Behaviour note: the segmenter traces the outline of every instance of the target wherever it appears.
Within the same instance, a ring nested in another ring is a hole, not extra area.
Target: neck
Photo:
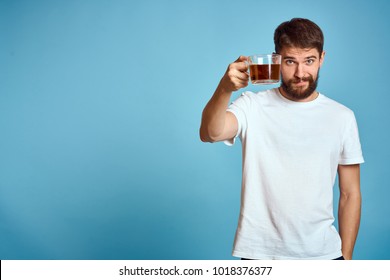
[[[299,102],[309,102],[315,100],[319,95],[320,94],[316,91],[313,91],[309,96],[303,99],[299,99],[293,98],[286,93],[282,87],[278,87],[279,91],[283,97],[292,101]]]

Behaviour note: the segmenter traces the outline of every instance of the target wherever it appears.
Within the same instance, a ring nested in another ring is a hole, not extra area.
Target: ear
[[[320,66],[321,68],[324,60],[325,55],[325,51],[323,51],[320,57]]]

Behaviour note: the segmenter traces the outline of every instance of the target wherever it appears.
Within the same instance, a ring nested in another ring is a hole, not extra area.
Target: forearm
[[[246,63],[248,57],[240,56],[237,60],[229,65],[214,94],[206,106],[203,112],[200,130],[200,137],[203,142],[214,142],[233,138],[237,130],[237,119],[231,114],[226,112],[232,93],[248,85],[249,78],[249,74],[247,73],[248,67]]]
[[[228,106],[232,92],[226,91],[220,84],[216,90],[214,94],[210,100],[207,104],[203,112],[200,130],[200,136],[201,140],[207,142],[211,142],[215,139],[222,133],[224,129],[225,123],[226,110]]]
[[[339,213],[338,217],[339,221],[339,230],[342,242],[342,252],[345,259],[352,259],[353,251],[357,237],[360,223],[361,211],[361,196],[360,192],[350,194],[345,194],[341,193],[340,197],[339,206]]]

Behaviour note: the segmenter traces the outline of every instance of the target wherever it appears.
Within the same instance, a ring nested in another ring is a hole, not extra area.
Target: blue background
[[[241,172],[241,147],[201,143],[198,135],[201,113],[229,64],[239,56],[273,51],[273,32],[277,25],[294,17],[306,17],[316,22],[324,30],[326,55],[319,84],[319,91],[353,109],[358,121],[365,161],[361,176],[363,199],[362,221],[354,256],[358,259],[390,259],[390,218],[389,188],[390,176],[388,161],[390,157],[388,59],[390,6],[388,1],[278,1],[271,5],[269,1],[151,1],[100,0],[96,1],[0,1],[0,259],[232,259],[231,250],[239,212]],[[337,211],[338,188],[335,184],[335,206]],[[248,86],[249,90],[259,90],[265,87]]]

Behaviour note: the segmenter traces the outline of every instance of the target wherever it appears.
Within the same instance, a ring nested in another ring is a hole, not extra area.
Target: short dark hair
[[[313,22],[307,19],[301,18],[294,18],[289,21],[284,22],[279,25],[276,29],[274,33],[274,39],[275,49],[276,53],[280,53],[283,47],[293,47],[305,49],[308,48],[316,48],[321,56],[324,43],[324,38],[323,33],[319,26]]]

